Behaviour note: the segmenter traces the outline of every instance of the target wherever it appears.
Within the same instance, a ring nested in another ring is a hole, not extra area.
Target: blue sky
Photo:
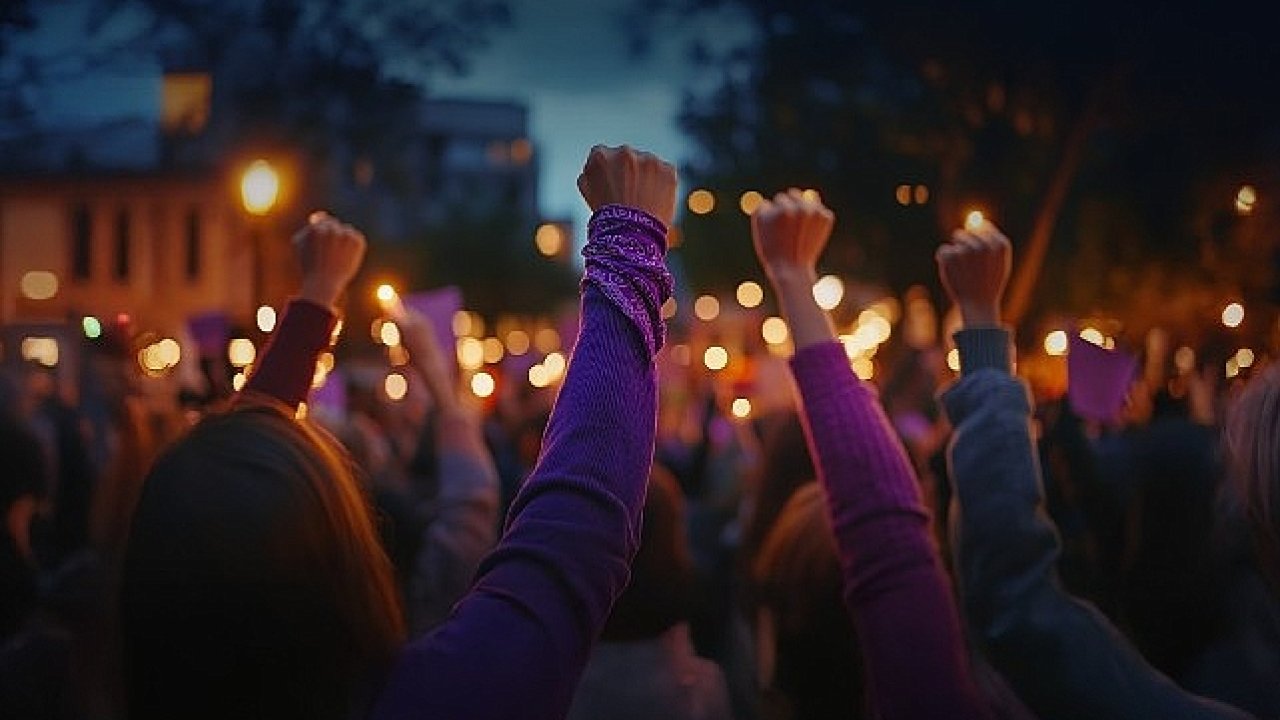
[[[656,36],[651,52],[640,58],[629,54],[619,12],[635,0],[513,0],[513,26],[494,33],[490,46],[476,57],[465,77],[434,79],[429,88],[438,95],[521,99],[529,104],[531,115],[531,133],[539,147],[541,166],[541,204],[549,216],[573,215],[582,227],[587,216],[574,184],[588,149],[595,144],[632,144],[677,161],[688,155],[688,146],[677,127],[676,118],[683,91],[705,85],[709,78],[696,76],[685,55],[689,39],[697,32],[727,43],[744,37],[744,25],[720,14],[674,30],[667,28]]]

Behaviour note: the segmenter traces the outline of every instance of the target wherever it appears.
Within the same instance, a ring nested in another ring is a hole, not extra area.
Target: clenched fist
[[[593,212],[605,205],[616,204],[643,210],[670,227],[674,219],[677,178],[675,167],[652,154],[636,150],[628,146],[614,148],[596,145],[591,150],[577,184],[582,195]]]
[[[954,231],[951,242],[941,245],[936,254],[942,284],[961,314],[966,327],[997,326],[1000,322],[1000,302],[1011,271],[1011,243],[991,222],[985,222],[973,231],[962,229]]]
[[[366,248],[366,240],[362,233],[322,211],[312,214],[308,225],[296,233],[293,239],[302,273],[301,297],[331,308],[360,268]]]
[[[752,215],[751,221],[754,244],[757,255],[766,273],[774,284],[787,279],[803,279],[812,284],[818,258],[829,240],[834,224],[834,214],[820,202],[805,200],[799,190],[792,189],[785,193],[778,193],[772,201],[764,201]]]

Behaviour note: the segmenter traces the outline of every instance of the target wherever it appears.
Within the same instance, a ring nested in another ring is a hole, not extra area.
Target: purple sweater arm
[[[294,408],[306,400],[313,380],[316,362],[320,354],[329,347],[337,318],[329,308],[296,297],[288,303],[277,329],[259,355],[257,363],[244,388],[244,392],[269,395]]]
[[[987,718],[970,674],[958,613],[936,549],[928,534],[928,515],[922,505],[914,471],[873,390],[854,376],[842,346],[835,341],[799,350],[790,364],[802,399],[804,428],[827,496],[843,572],[845,602],[853,618],[865,660],[870,691],[880,716],[888,718]]]
[[[622,239],[635,244],[653,241],[643,225],[619,223],[603,234],[594,221],[588,249],[611,258],[610,275],[603,283],[589,261],[582,302],[582,331],[548,426],[537,466],[513,503],[505,535],[480,568],[475,585],[436,632],[409,644],[398,660],[374,714],[376,718],[564,718],[588,656],[614,602],[629,580],[629,564],[638,545],[639,519],[653,453],[657,398],[652,339],[661,338],[660,321],[647,310],[655,301],[660,308],[665,274],[627,264],[629,253],[595,245]]]

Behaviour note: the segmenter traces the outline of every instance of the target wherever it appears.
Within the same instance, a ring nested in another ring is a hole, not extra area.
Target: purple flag
[[[1119,350],[1106,350],[1080,338],[1077,333],[1071,333],[1069,339],[1068,370],[1068,397],[1074,411],[1084,419],[1106,422],[1117,419],[1122,409],[1137,367],[1137,359],[1129,353]]]
[[[347,407],[346,379],[341,370],[335,368],[326,375],[323,385],[311,391],[309,402],[313,409],[332,419],[345,419]]]
[[[192,316],[187,321],[190,333],[198,346],[201,357],[216,357],[225,351],[225,347],[228,340],[230,325],[227,313],[220,311],[212,311]]]
[[[453,329],[453,316],[462,308],[462,298],[460,290],[454,285],[434,290],[417,292],[402,296],[402,301],[405,306],[425,317],[435,330],[438,344],[446,355],[455,348],[456,340]]]

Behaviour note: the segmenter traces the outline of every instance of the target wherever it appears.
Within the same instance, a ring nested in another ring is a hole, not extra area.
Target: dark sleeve
[[[987,717],[970,674],[958,613],[937,550],[929,536],[928,516],[921,502],[917,480],[905,452],[882,409],[874,390],[854,376],[842,346],[835,341],[799,350],[790,364],[800,392],[804,428],[826,494],[843,572],[845,601],[854,621],[866,666],[869,689],[879,715],[888,718],[970,718]],[[929,692],[920,692],[920,677],[928,678]]]
[[[957,336],[965,375],[942,396],[955,431],[950,452],[950,472],[959,508],[952,528],[965,614],[993,665],[1000,670],[1028,706],[1045,720],[1087,718],[1103,720],[1138,718],[1247,718],[1246,713],[1188,694],[1148,664],[1095,607],[1068,595],[1060,585],[1055,568],[1060,549],[1055,527],[1044,511],[1039,465],[1030,429],[1031,403],[1025,386],[1008,372],[1008,359],[999,360],[1000,347],[1008,348],[1008,335],[1000,329],[965,331]],[[980,361],[965,366],[963,353],[971,346],[980,345]]]
[[[482,438],[478,420],[465,413],[450,413],[441,417],[435,439],[437,446],[439,488],[430,522],[423,531],[419,550],[415,559],[406,594],[411,632],[415,634],[436,626],[447,617],[452,607],[468,590],[483,557],[493,549],[497,539],[499,492],[497,472],[489,451]]]
[[[592,218],[583,291],[581,334],[547,429],[539,462],[514,502],[503,539],[482,564],[476,582],[445,623],[427,637],[409,644],[395,667],[374,715],[379,718],[463,717],[470,718],[563,718],[593,643],[629,577],[629,564],[638,544],[639,518],[652,458],[656,421],[656,376],[652,357],[663,339],[659,308],[670,292],[670,278],[662,264],[666,228],[639,211],[610,206]]]
[[[268,395],[294,408],[306,400],[313,380],[316,362],[320,354],[330,346],[337,318],[328,308],[303,299],[294,299],[288,303],[276,330],[260,354],[242,392]]]

